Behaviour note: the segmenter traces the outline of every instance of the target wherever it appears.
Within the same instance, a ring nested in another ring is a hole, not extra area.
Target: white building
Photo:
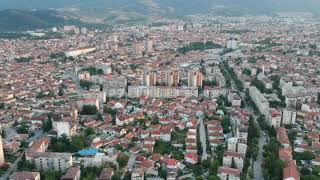
[[[295,124],[296,120],[296,118],[297,114],[295,110],[284,109],[282,115],[282,124],[286,125],[289,124]]]
[[[84,49],[79,49],[75,50],[65,51],[65,56],[68,57],[75,57],[80,55],[85,54],[92,52],[96,50],[96,48],[82,48]]]
[[[277,128],[281,126],[282,112],[276,109],[270,109],[270,112],[266,118],[267,121],[269,126]]]
[[[4,156],[3,145],[2,140],[2,136],[0,136],[0,166],[4,165],[5,161]]]
[[[269,113],[269,103],[268,101],[264,96],[255,86],[251,86],[249,89],[249,93],[250,97],[261,113],[262,114],[266,116],[267,117]]]
[[[133,98],[138,98],[142,96],[147,96],[151,98],[175,98],[179,96],[188,97],[198,97],[198,88],[196,87],[177,87],[157,86],[152,86],[148,87],[144,86],[129,86],[128,89],[128,97]]]
[[[238,43],[236,39],[229,39],[227,42],[227,48],[230,49],[237,49],[238,47]]]

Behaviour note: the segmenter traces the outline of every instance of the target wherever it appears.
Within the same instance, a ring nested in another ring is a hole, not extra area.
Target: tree
[[[124,176],[123,179],[124,180],[131,180],[131,175],[133,174],[129,171],[127,171]]]
[[[197,165],[193,166],[192,170],[195,175],[198,176],[202,175],[203,173],[203,166],[200,164],[195,164]]]
[[[17,131],[19,134],[28,134],[29,132],[29,127],[25,121],[22,121],[20,125],[18,126]]]
[[[167,179],[167,170],[161,166],[158,171],[160,177],[164,179]]]
[[[103,117],[101,113],[98,113],[97,116],[97,118],[99,121],[103,121]]]
[[[203,167],[207,169],[208,168],[211,166],[211,162],[208,160],[204,160],[202,163]]]
[[[4,103],[0,103],[0,109],[5,109],[5,104]]]
[[[224,133],[230,133],[231,132],[230,128],[231,124],[230,116],[229,115],[225,115],[221,123],[221,124],[223,128]]]
[[[233,158],[232,159],[231,168],[237,168],[236,165],[236,164]]]
[[[315,157],[315,156],[312,152],[308,151],[305,151],[301,153],[295,153],[295,159],[298,161],[302,160],[309,161],[314,159]]]
[[[118,165],[119,163],[119,168],[121,169],[125,167],[127,165],[129,158],[128,156],[122,153],[118,155],[117,159]]]
[[[6,137],[6,132],[3,128],[2,131],[1,135],[4,140]]]
[[[219,161],[216,159],[214,159],[210,166],[209,173],[211,175],[217,175],[217,171],[220,165]]]
[[[36,166],[33,162],[27,161],[25,155],[23,155],[21,159],[22,160],[18,162],[17,167],[19,171],[32,171],[37,168],[36,167]]]
[[[90,88],[93,84],[92,82],[84,80],[80,80],[80,86],[85,89],[89,90]]]
[[[47,96],[50,97],[55,97],[55,92],[52,90],[50,90]]]
[[[71,152],[73,153],[78,151],[84,148],[89,146],[89,145],[86,140],[86,137],[83,135],[73,136],[71,139],[71,140],[64,134],[59,138],[52,138],[51,140],[50,149],[55,152]]]
[[[121,180],[121,175],[119,173],[115,173],[112,177],[111,180]]]
[[[117,111],[111,108],[109,108],[106,104],[104,107],[104,111],[106,114],[110,114],[111,116],[115,116],[117,113]]]
[[[44,98],[45,96],[44,92],[42,91],[41,91],[37,94],[36,98]]]
[[[248,76],[251,76],[251,70],[248,69],[244,69],[243,71],[243,75],[244,74]]]
[[[87,129],[86,127],[85,134],[86,138],[87,137],[91,135],[95,134],[94,129],[90,127],[88,127]]]
[[[170,144],[169,144],[166,142],[162,140],[158,140],[155,142],[154,151],[155,153],[166,154],[170,154],[170,150],[171,148]]]
[[[254,79],[253,79],[251,83],[252,85],[253,86],[254,86],[263,93],[265,92],[265,86],[262,81],[261,81],[256,78]]]
[[[215,175],[212,175],[208,177],[208,180],[220,180],[220,178],[219,177]]]
[[[94,115],[98,113],[97,107],[94,105],[84,105],[82,108],[81,114],[84,115]]]
[[[60,179],[61,175],[61,174],[60,172],[52,171],[48,171],[41,173],[41,177],[43,177],[40,179],[51,180],[55,180]]]
[[[60,87],[59,90],[58,94],[59,96],[63,96],[64,95],[64,91],[62,87]]]
[[[48,132],[54,127],[52,127],[52,123],[51,119],[47,119],[49,120],[44,121],[42,127],[43,131]]]

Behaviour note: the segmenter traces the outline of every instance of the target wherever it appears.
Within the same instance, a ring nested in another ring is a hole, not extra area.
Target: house
[[[99,178],[96,180],[111,180],[113,175],[114,175],[114,172],[112,168],[104,168],[100,174]]]
[[[283,180],[300,180],[300,175],[297,169],[296,164],[294,160],[290,161],[289,160],[286,164],[284,169],[283,170]]]
[[[40,180],[40,173],[38,172],[17,172],[13,173],[10,177],[9,180]]]
[[[311,162],[312,165],[316,166],[320,166],[320,156],[316,156],[315,159],[314,158]]]
[[[186,154],[185,157],[185,162],[188,163],[193,164],[197,164],[198,162],[199,157],[198,156],[196,153],[188,153],[190,154]]]
[[[279,150],[279,158],[283,161],[285,162],[290,161],[293,159],[292,152],[292,150],[291,149],[281,148]]]
[[[178,161],[174,159],[168,159],[166,162],[167,169],[177,169],[177,167]]]
[[[80,178],[81,172],[80,167],[76,166],[71,166],[73,167],[70,167],[65,175],[61,177],[61,180],[80,180]]]
[[[227,166],[231,167],[234,164],[236,168],[240,170],[241,171],[243,167],[244,161],[245,156],[239,153],[230,151],[226,151],[224,154],[223,159],[223,166]]]
[[[280,126],[277,130],[277,138],[280,143],[283,147],[288,148],[290,147],[290,142],[285,128],[281,127]]]
[[[240,180],[240,171],[239,169],[229,168],[231,167],[220,166],[218,169],[217,173],[218,177],[222,180]]]

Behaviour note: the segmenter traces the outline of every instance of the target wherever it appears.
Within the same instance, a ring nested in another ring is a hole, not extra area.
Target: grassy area
[[[186,135],[187,131],[185,130],[177,130],[173,132],[172,135],[172,142],[176,142],[180,144],[184,144],[185,143]]]
[[[4,155],[6,162],[13,163],[16,161],[17,157],[13,155],[9,154],[6,154],[6,152]]]

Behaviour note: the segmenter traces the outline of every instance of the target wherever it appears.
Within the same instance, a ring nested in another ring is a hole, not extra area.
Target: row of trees
[[[83,105],[82,110],[80,113],[82,115],[96,115],[98,112],[98,110],[96,106],[94,105]]]
[[[103,70],[92,66],[90,66],[90,67],[82,69],[81,71],[87,71],[91,74],[89,75],[100,75],[104,74]]]
[[[90,88],[93,84],[91,81],[84,80],[80,80],[80,86],[85,89],[89,90]]]
[[[22,57],[18,58],[13,59],[18,63],[28,63],[32,61],[34,59],[31,57]]]
[[[283,178],[283,173],[284,163],[283,161],[279,159],[279,149],[280,145],[276,138],[275,137],[271,137],[269,142],[268,144],[264,146],[264,154],[263,152],[264,160],[262,165],[263,169],[263,175],[265,179],[282,180]]]
[[[39,92],[36,97],[37,98],[51,97],[55,97],[55,92],[52,90],[51,90],[47,93],[49,94],[46,94],[42,91]]]
[[[252,86],[255,86],[260,92],[269,94],[273,93],[272,89],[267,89],[262,81],[261,81],[256,78],[254,78],[251,82]]]
[[[163,155],[166,154],[171,154],[173,158],[174,158],[180,161],[184,159],[184,156],[183,151],[182,151],[178,148],[176,148],[172,146],[171,145],[171,144],[166,142],[162,140],[157,140],[159,141],[156,141],[154,148],[154,152],[157,153],[159,153]]]
[[[89,146],[89,144],[87,140],[87,137],[83,135],[72,136],[70,140],[66,135],[63,134],[60,138],[55,138],[55,137],[51,139],[51,143],[49,148],[54,152],[71,152],[73,153],[78,151],[84,148]]]

